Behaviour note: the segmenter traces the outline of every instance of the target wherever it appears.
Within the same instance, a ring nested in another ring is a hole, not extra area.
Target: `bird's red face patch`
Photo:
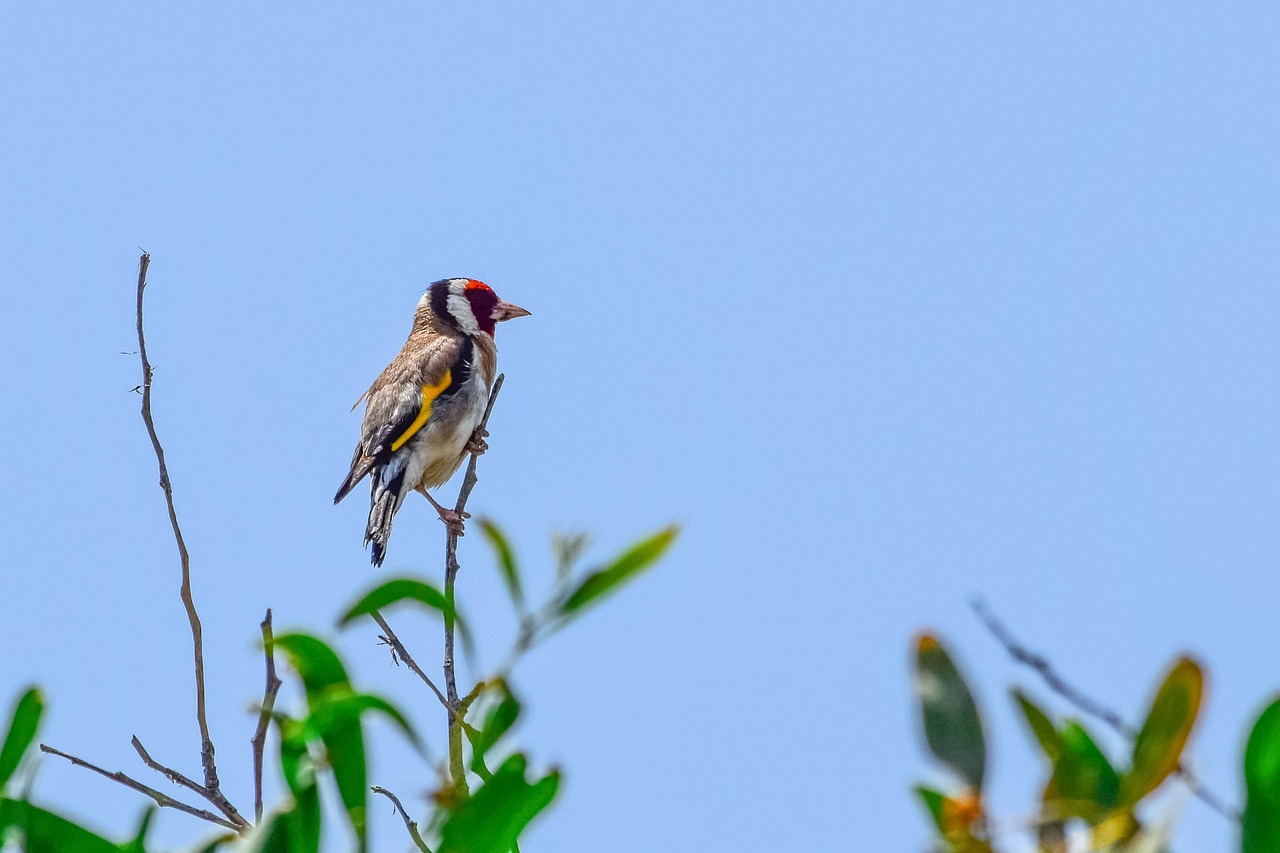
[[[493,317],[494,310],[499,298],[489,286],[479,280],[468,280],[464,290],[464,294],[470,304],[474,317],[481,331],[493,336],[495,332],[495,321]]]

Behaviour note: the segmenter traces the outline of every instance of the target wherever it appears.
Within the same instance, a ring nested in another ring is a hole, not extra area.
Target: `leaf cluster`
[[[1084,722],[1078,719],[1056,719],[1021,688],[1011,689],[1011,697],[1046,762],[1047,775],[1038,792],[1040,807],[1035,823],[1038,846],[1043,853],[1065,853],[1074,827],[1084,830],[1089,850],[1113,853],[1156,853],[1167,849],[1168,826],[1144,824],[1141,807],[1169,778],[1183,774],[1184,752],[1197,720],[1206,686],[1202,667],[1190,657],[1177,657],[1157,687],[1140,725],[1133,734],[1129,753],[1118,760],[1106,752]],[[939,849],[961,853],[993,853],[996,849],[985,804],[983,784],[988,761],[987,738],[979,705],[955,661],[937,636],[926,633],[915,638],[914,684],[922,732],[929,752],[955,782],[948,790],[918,784],[914,789],[936,832]],[[1241,853],[1280,853],[1280,698],[1267,707],[1250,731],[1242,768],[1247,794],[1240,845]]]

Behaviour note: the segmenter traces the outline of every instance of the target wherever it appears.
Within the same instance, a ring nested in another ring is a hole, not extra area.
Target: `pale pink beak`
[[[492,312],[492,319],[498,322],[504,321],[523,316],[530,316],[532,312],[511,303],[499,299]]]

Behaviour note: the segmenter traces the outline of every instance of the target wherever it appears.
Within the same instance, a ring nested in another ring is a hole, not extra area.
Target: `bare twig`
[[[445,614],[444,671],[446,684],[449,738],[449,767],[453,784],[464,797],[468,790],[462,752],[463,731],[460,724],[459,699],[457,691],[454,656],[454,620],[449,613],[456,613],[454,587],[459,567],[457,556],[458,534],[449,528],[446,539],[445,596],[450,611]],[[460,517],[478,480],[477,473],[478,454],[473,450],[454,510]],[[494,382],[484,414],[475,433],[482,436],[504,381],[504,375],[500,374]]]
[[[990,632],[1015,661],[1035,671],[1052,691],[1087,714],[1098,719],[1126,738],[1132,740],[1138,735],[1138,729],[1127,722],[1119,713],[1086,695],[1063,678],[1045,657],[1030,650],[1017,641],[981,598],[971,600],[971,607]],[[1204,786],[1184,764],[1179,764],[1176,772],[1182,776],[1191,793],[1217,812],[1230,819],[1239,821],[1241,813]]]
[[[76,765],[84,767],[145,795],[153,800],[160,807],[172,808],[215,824],[238,831],[242,828],[212,812],[188,805],[133,779],[120,771],[112,772],[72,755],[40,743],[40,748],[43,752],[61,757]]]
[[[394,810],[398,811],[403,819],[409,834],[417,848],[425,853],[433,853],[423,840],[419,832],[417,822],[412,820],[396,795],[386,789],[379,786],[372,786],[371,791],[385,796],[392,802]]]
[[[276,673],[274,658],[274,642],[272,626],[272,611],[268,608],[261,626],[265,660],[265,679],[264,698],[261,706],[257,728],[251,742],[253,758],[253,777],[254,785],[255,821],[260,821],[263,813],[262,786],[262,775],[263,755],[267,731],[277,694],[282,684]]]
[[[169,518],[180,557],[181,571],[180,595],[187,614],[192,635],[196,692],[196,715],[202,743],[201,760],[204,776],[203,795],[240,828],[249,826],[222,793],[215,763],[214,747],[209,730],[206,711],[202,629],[191,592],[190,561],[176,513],[171,483],[162,446],[158,437],[151,411],[151,390],[153,369],[147,355],[143,321],[143,302],[150,257],[144,250],[140,259],[137,287],[136,324],[142,373],[142,396],[141,415],[150,438],[159,468],[160,486],[164,492]]]
[[[134,736],[131,740],[132,745],[145,765],[163,775],[171,781],[198,794],[216,807],[240,830],[248,829],[250,825],[225,798],[220,791],[210,789],[191,779],[180,772],[156,761],[151,757],[138,738]]]
[[[384,633],[382,639],[391,646],[395,654],[406,663],[408,667],[428,685],[444,707],[449,709],[449,703],[445,696],[411,656],[398,637],[390,627],[380,613],[374,612],[373,617]]]

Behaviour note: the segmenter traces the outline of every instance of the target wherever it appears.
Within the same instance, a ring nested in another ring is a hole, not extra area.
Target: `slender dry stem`
[[[262,787],[263,767],[263,755],[268,727],[278,692],[282,684],[276,673],[274,657],[274,641],[272,625],[272,610],[268,608],[261,626],[265,660],[265,681],[264,696],[255,733],[251,740],[253,769],[255,821],[260,821],[263,813]]]
[[[190,560],[176,512],[171,483],[164,452],[155,427],[151,409],[151,389],[154,370],[147,356],[143,317],[144,294],[150,257],[145,250],[140,257],[136,301],[136,326],[142,370],[142,397],[141,414],[156,456],[160,478],[159,482],[164,494],[169,518],[180,558],[181,572],[180,596],[187,614],[192,636],[196,693],[196,715],[202,744],[201,757],[204,779],[202,794],[241,829],[249,825],[222,793],[215,763],[215,751],[207,723],[202,628],[191,592]]]
[[[417,822],[411,819],[399,799],[391,792],[379,786],[372,786],[371,791],[385,796],[392,802],[394,810],[398,811],[404,821],[407,830],[416,847],[424,853],[432,853],[420,835]]]
[[[1052,691],[1085,713],[1101,721],[1126,738],[1132,740],[1138,735],[1138,729],[1130,724],[1117,712],[1085,694],[1062,677],[1044,656],[1031,650],[1020,643],[980,597],[970,601],[972,608],[989,631],[1015,661],[1035,671]],[[1184,780],[1192,794],[1223,816],[1236,821],[1240,819],[1239,811],[1226,803],[1203,785],[1185,765],[1180,763],[1176,771]]]
[[[445,708],[449,709],[449,702],[441,691],[415,661],[400,640],[380,613],[374,612],[373,617],[384,633],[381,638],[392,648],[396,656],[404,661],[409,668],[427,684]]]
[[[40,748],[43,752],[61,757],[76,765],[84,767],[145,795],[150,798],[160,807],[174,809],[235,831],[239,831],[243,828],[210,811],[192,806],[177,800],[130,777],[121,771],[111,772],[78,757],[40,743]]]

